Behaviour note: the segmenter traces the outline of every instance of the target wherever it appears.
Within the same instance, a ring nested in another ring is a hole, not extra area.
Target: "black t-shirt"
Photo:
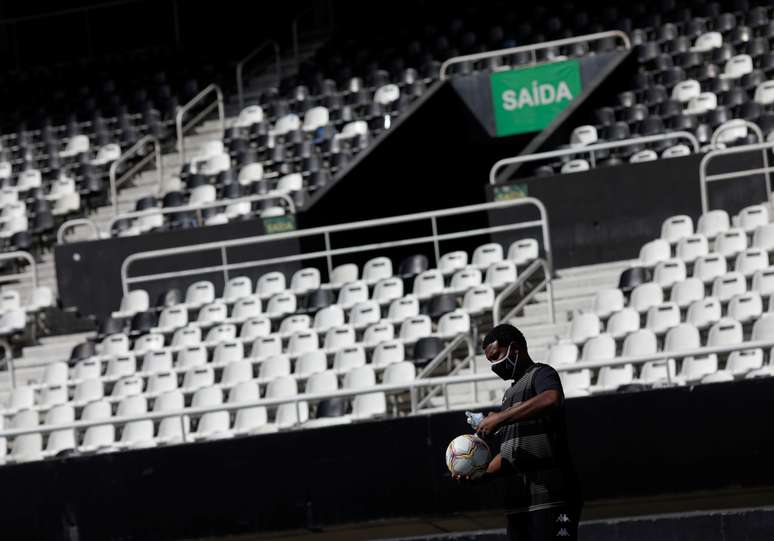
[[[561,395],[560,405],[541,419],[542,425],[549,428],[550,432],[552,463],[558,471],[561,479],[557,485],[560,489],[553,488],[549,489],[550,494],[543,495],[547,499],[561,499],[569,502],[579,502],[580,492],[576,474],[572,462],[567,437],[563,390],[559,374],[549,365],[532,363],[518,368],[511,390],[518,386],[523,390],[519,392],[518,400],[514,400],[507,391],[502,408],[507,409],[515,401],[526,401],[548,390],[558,390]],[[534,483],[531,490],[529,484],[535,477],[529,472],[519,471],[519,462],[512,463],[504,456],[502,461],[506,482],[506,506],[510,509],[524,509],[537,504]],[[501,445],[505,438],[511,437],[512,432],[507,426],[498,431]],[[531,385],[527,384],[530,369],[533,371]],[[524,425],[531,423],[527,421]]]

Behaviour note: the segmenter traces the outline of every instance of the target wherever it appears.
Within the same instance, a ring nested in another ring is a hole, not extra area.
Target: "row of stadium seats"
[[[257,380],[239,378],[225,393],[221,386],[201,384],[188,397],[174,385],[158,383],[159,392],[144,395],[136,379],[127,378],[115,386],[122,391],[115,401],[102,399],[98,391],[92,391],[87,403],[61,404],[49,408],[44,417],[45,425],[65,425],[77,420],[90,421],[105,420],[105,424],[88,428],[79,434],[73,429],[54,430],[45,438],[39,433],[16,437],[8,455],[6,441],[0,438],[0,462],[26,462],[73,452],[104,452],[192,441],[222,439],[236,436],[272,432],[299,426],[305,428],[345,423],[382,416],[387,413],[387,399],[384,393],[371,393],[354,397],[349,412],[347,403],[339,399],[331,399],[317,403],[310,413],[310,406],[302,400],[273,408],[257,407],[238,409],[232,414],[226,411],[206,413],[193,422],[187,417],[166,417],[155,423],[151,420],[134,421],[118,426],[111,424],[111,417],[137,416],[149,412],[181,411],[187,402],[193,408],[217,406],[225,402],[234,404],[256,401],[262,396]],[[289,376],[275,376],[265,387],[263,397],[278,398],[336,391],[340,388],[351,389],[367,388],[377,383],[377,375],[371,366],[352,367],[343,374],[328,370],[311,373],[300,390],[297,380]],[[387,384],[409,383],[415,376],[414,365],[406,362],[397,362],[385,367],[380,381]],[[33,428],[40,423],[40,412],[27,407],[15,413],[7,424],[11,428]],[[30,391],[18,392],[20,403]],[[0,428],[6,425],[0,416]]]

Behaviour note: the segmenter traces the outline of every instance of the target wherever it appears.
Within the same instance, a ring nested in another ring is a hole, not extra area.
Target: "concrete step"
[[[601,263],[591,265],[581,266],[558,270],[556,271],[557,277],[566,278],[588,274],[597,274],[601,272],[614,271],[621,272],[636,263],[637,259],[632,259],[630,260],[626,260]]]
[[[38,345],[23,348],[21,357],[16,362],[16,367],[23,367],[27,364],[35,364],[53,362],[69,359],[70,354],[74,346],[93,336],[93,333],[76,333],[78,334],[61,335],[41,338]]]
[[[520,326],[519,328],[524,334],[534,338],[550,336],[548,337],[561,336],[567,334],[569,330],[570,324],[568,323],[560,323],[556,324],[550,323],[542,323],[542,324],[527,326]]]
[[[555,302],[554,308],[557,315],[568,312],[591,310],[593,303],[593,296],[583,297],[561,300]],[[544,316],[547,320],[548,314],[548,305],[545,301],[527,305],[524,309],[524,315],[528,317],[533,316]]]

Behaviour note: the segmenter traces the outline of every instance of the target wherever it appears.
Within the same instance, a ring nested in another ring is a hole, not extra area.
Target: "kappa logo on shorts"
[[[566,514],[562,513],[563,514],[560,514],[556,521],[559,522],[565,523],[570,521],[570,520]]]
[[[570,537],[570,534],[567,529],[563,528],[562,528],[557,532],[556,537]]]

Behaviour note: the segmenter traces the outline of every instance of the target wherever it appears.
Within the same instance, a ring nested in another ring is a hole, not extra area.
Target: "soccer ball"
[[[446,450],[445,458],[447,467],[453,475],[469,476],[472,478],[480,477],[486,471],[490,458],[490,451],[488,445],[480,438],[474,435],[466,434],[457,437],[451,441]]]

